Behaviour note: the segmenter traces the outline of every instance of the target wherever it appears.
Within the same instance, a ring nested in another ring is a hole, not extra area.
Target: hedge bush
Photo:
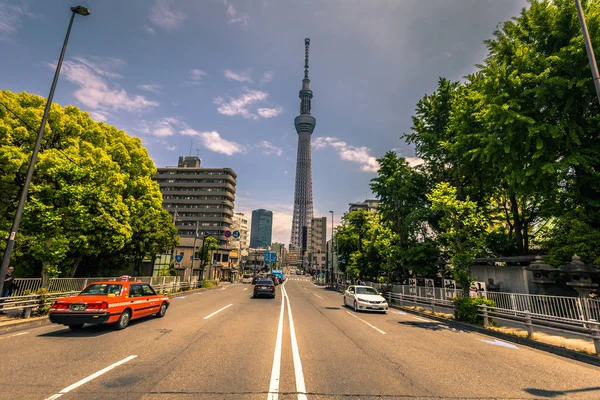
[[[484,304],[490,307],[495,307],[496,305],[495,301],[479,297],[474,298],[468,297],[463,297],[461,298],[455,298],[453,302],[455,306],[455,318],[459,321],[467,322],[482,325],[483,323],[483,317],[477,314],[479,311],[478,306]]]

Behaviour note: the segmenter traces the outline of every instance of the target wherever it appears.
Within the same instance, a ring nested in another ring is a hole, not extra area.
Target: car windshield
[[[373,295],[377,295],[379,294],[376,289],[368,287],[357,287],[356,289],[356,293],[358,294]]]
[[[84,289],[79,295],[85,296],[89,296],[94,295],[103,296],[101,295],[107,296],[109,295],[116,296],[120,295],[122,289],[122,285],[118,284],[91,284]]]
[[[273,285],[273,281],[269,280],[259,280],[257,283],[257,285]]]

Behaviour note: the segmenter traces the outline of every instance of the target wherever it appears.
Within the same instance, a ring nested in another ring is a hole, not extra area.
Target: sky
[[[336,225],[350,203],[373,197],[368,184],[376,175],[377,159],[391,150],[417,164],[413,148],[400,139],[403,133],[409,132],[417,100],[434,91],[439,77],[457,80],[474,71],[487,54],[483,40],[490,38],[497,24],[519,14],[526,0],[106,0],[100,2],[81,0],[78,4],[90,7],[91,16],[76,16],[54,100],[57,104],[78,106],[96,120],[111,124],[141,139],[157,167],[177,165],[179,155],[199,155],[204,167],[230,167],[238,174],[235,207],[250,218],[252,209],[263,208],[274,211],[273,241],[289,243],[292,218],[297,140],[293,120],[299,113],[300,101],[298,97],[304,68],[304,38],[310,37],[310,76],[313,93],[312,113],[317,122],[312,141],[314,216],[328,216],[331,209]],[[77,1],[0,0],[0,89],[47,96],[70,17],[70,9]]]

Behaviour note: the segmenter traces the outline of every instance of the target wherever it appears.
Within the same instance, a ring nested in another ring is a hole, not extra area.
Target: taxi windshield
[[[120,295],[122,289],[122,285],[118,284],[91,284],[84,289],[79,295],[86,296],[96,295],[105,296],[112,295],[116,296]]]

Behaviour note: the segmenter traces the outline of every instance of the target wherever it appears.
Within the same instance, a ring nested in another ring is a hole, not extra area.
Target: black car
[[[271,298],[275,298],[275,286],[274,282],[270,279],[259,279],[256,283],[254,287],[254,291],[253,296],[255,298],[262,296],[266,296]]]

